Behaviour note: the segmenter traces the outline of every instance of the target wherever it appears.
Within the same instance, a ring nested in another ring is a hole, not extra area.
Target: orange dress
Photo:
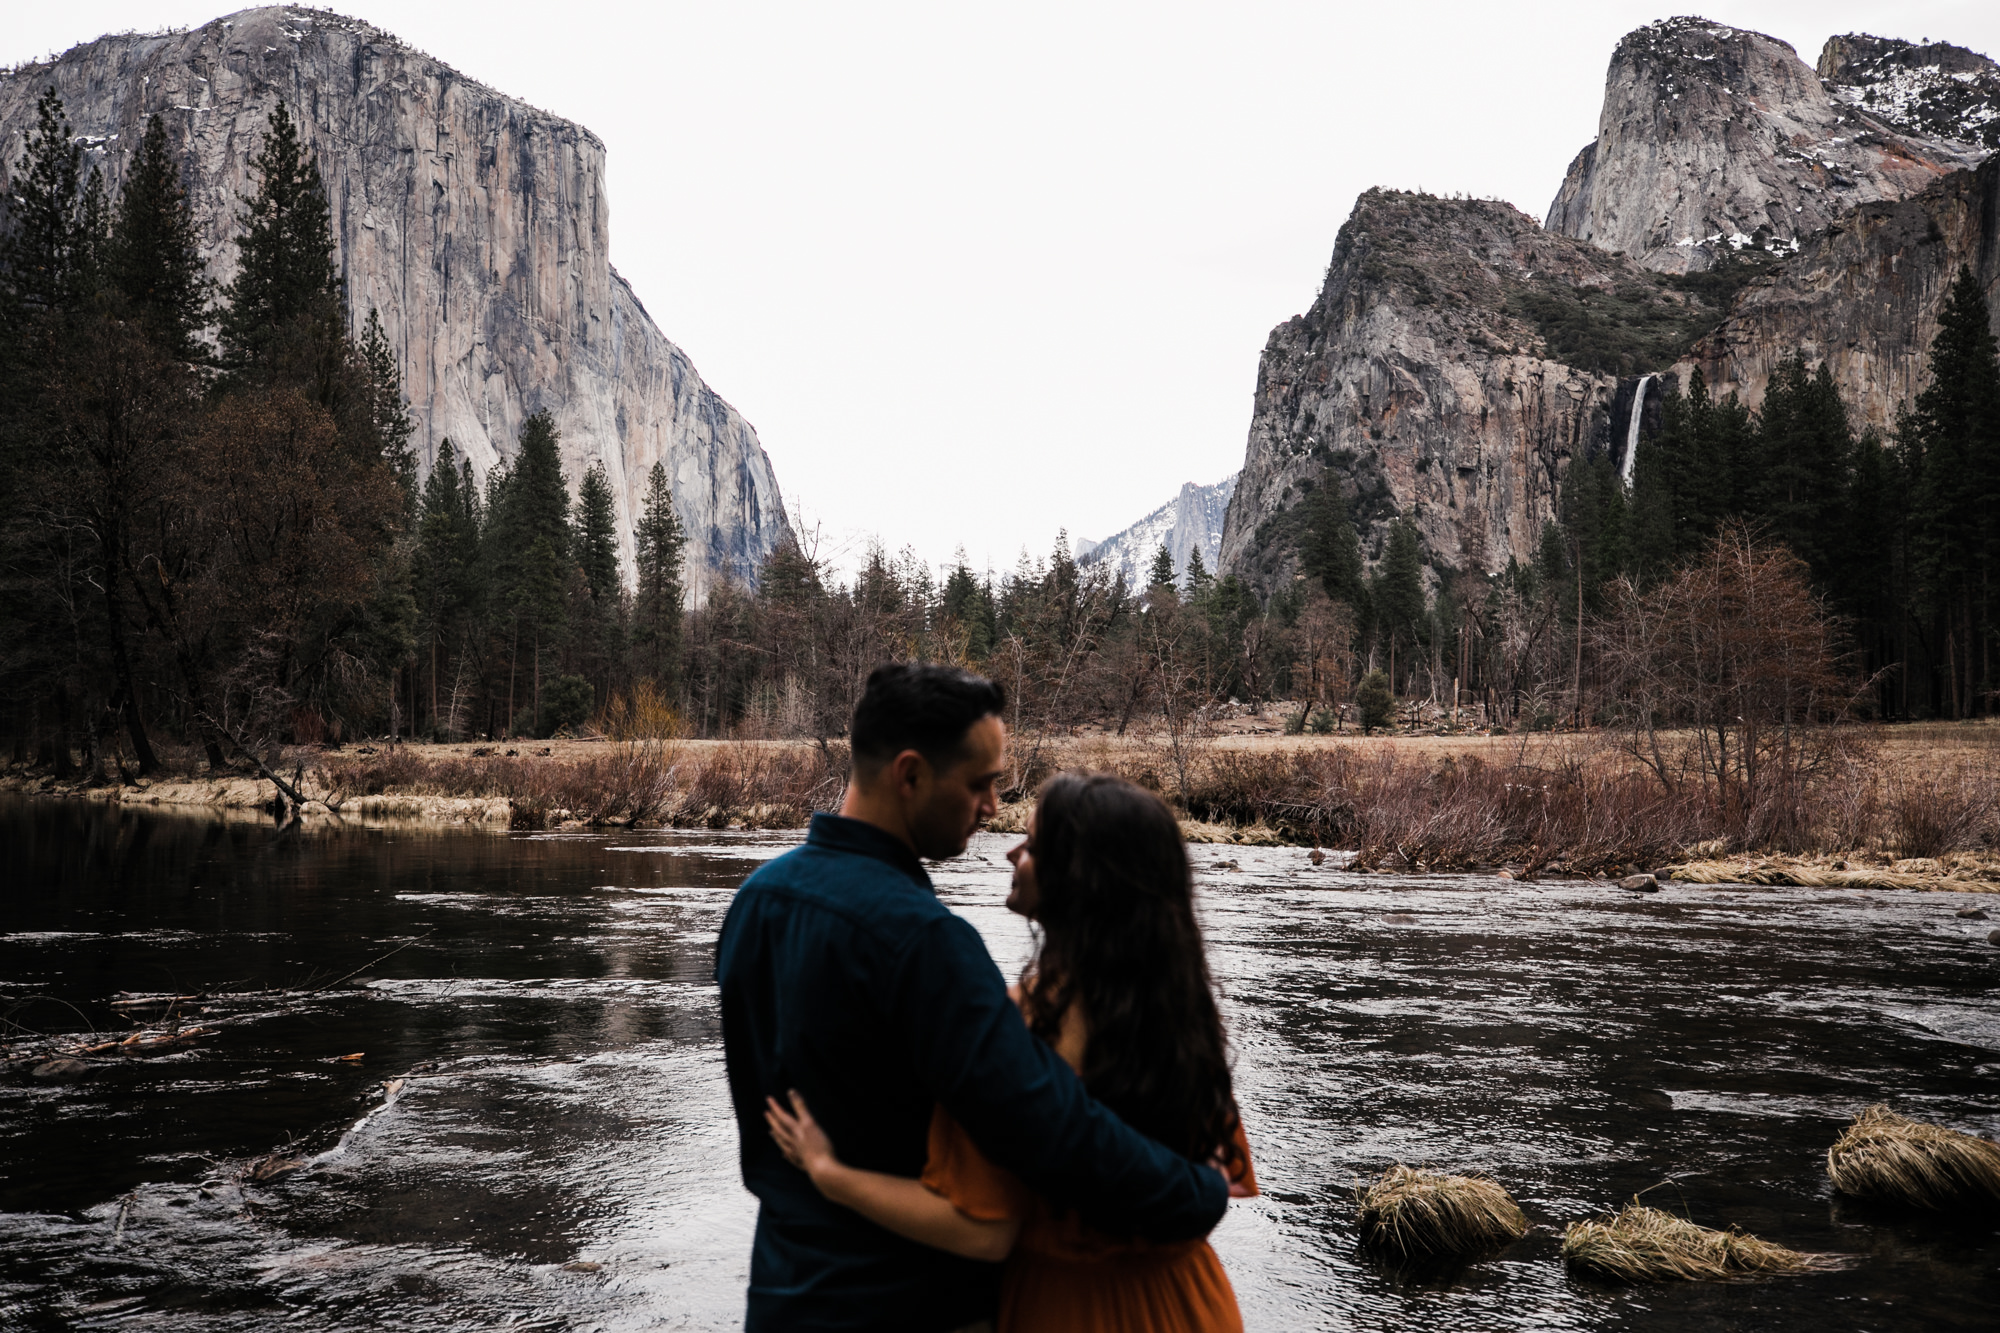
[[[1243,1324],[1234,1293],[1218,1257],[1205,1238],[1170,1244],[1115,1240],[1087,1230],[1074,1212],[1059,1213],[1010,1173],[987,1160],[953,1118],[940,1106],[934,1110],[922,1183],[969,1216],[985,1220],[1021,1219],[1023,1226],[1004,1272],[996,1333],[1241,1333]],[[1234,1137],[1240,1164],[1232,1181],[1254,1195],[1258,1190],[1240,1121]]]

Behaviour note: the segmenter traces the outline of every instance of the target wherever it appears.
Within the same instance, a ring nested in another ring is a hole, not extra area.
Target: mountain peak
[[[1817,73],[1837,100],[1865,112],[1900,132],[1982,146],[1988,152],[2000,149],[2000,65],[1978,53],[1947,43],[1917,43],[1863,34],[1848,34],[1829,38],[1818,61]]]
[[[1650,24],[1625,35],[1612,54],[1597,139],[1578,154],[1549,210],[1547,228],[1629,256],[1656,271],[1683,272],[1709,267],[1725,246],[1785,253],[1859,203],[1906,198],[1947,172],[1976,165],[1991,148],[1965,141],[1955,133],[1993,104],[1976,67],[1967,80],[1907,62],[1910,45],[1869,38],[1835,39],[1820,65],[1854,81],[1833,89],[1785,43],[1763,34],[1685,16]],[[1907,90],[1894,117],[1874,110],[1891,88]]]

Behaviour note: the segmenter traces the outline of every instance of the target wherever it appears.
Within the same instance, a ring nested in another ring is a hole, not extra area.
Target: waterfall
[[[1628,493],[1631,488],[1645,398],[1648,385],[1657,376],[1647,375],[1640,378],[1636,387],[1629,414],[1627,446],[1621,468],[1621,484]]]

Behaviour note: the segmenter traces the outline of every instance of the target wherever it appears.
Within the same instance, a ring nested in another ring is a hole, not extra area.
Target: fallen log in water
[[[209,997],[205,994],[169,995],[148,995],[120,992],[120,997],[107,1002],[109,1008],[124,1011],[159,1008],[172,1008],[187,1003],[200,1003]]]

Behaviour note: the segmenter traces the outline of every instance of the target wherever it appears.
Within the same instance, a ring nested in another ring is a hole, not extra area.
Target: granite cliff
[[[1740,294],[1727,321],[1695,345],[1676,368],[1683,378],[1698,366],[1716,395],[1733,392],[1753,406],[1760,403],[1777,365],[1797,352],[1828,367],[1857,425],[1888,429],[1924,386],[1929,347],[1937,331],[1937,315],[1961,265],[1971,267],[1986,293],[2000,332],[2000,162],[1997,156],[1974,171],[1955,172],[1906,200],[1865,204],[1806,242],[1797,255]]]
[[[192,190],[212,276],[225,281],[234,273],[240,201],[255,189],[248,170],[274,105],[286,104],[315,148],[333,206],[338,250],[355,327],[376,307],[398,352],[426,469],[446,437],[483,473],[512,454],[522,420],[546,407],[562,431],[565,468],[573,487],[592,463],[602,461],[614,493],[623,563],[632,570],[632,532],[651,465],[664,461],[689,541],[688,562],[695,593],[716,573],[747,578],[788,529],[777,482],[753,428],[704,382],[611,266],[604,145],[586,129],[487,88],[365,23],[316,10],[277,7],[246,10],[188,31],[99,37],[50,61],[0,72],[0,162],[13,169],[43,89],[54,86],[90,158],[114,191],[149,116],[161,115]]]
[[[1654,368],[1659,340],[1578,347],[1566,335],[1573,317],[1622,329],[1712,323],[1699,303],[1624,258],[1548,231],[1506,203],[1375,190],[1363,194],[1340,233],[1323,287],[1311,309],[1274,329],[1262,355],[1245,458],[1221,541],[1220,566],[1267,593],[1287,583],[1296,569],[1298,503],[1329,468],[1348,494],[1368,559],[1378,556],[1390,522],[1400,513],[1414,518],[1434,566],[1492,573],[1531,555],[1555,509],[1560,478],[1570,459],[1609,441],[1621,378]]]
[[[1631,256],[1645,267],[1675,273],[1709,267],[1723,245],[1786,252],[1860,204],[1908,197],[1949,172],[1974,166],[1992,150],[1996,82],[1992,62],[1956,47],[1921,47],[1857,36],[1832,39],[1816,73],[1781,40],[1692,18],[1675,18],[1648,25],[1622,38],[1611,59],[1597,139],[1576,155],[1547,214],[1549,230]]]
[[[1147,581],[1154,556],[1163,543],[1173,557],[1177,579],[1185,578],[1192,558],[1198,552],[1206,569],[1212,573],[1217,568],[1226,513],[1238,479],[1235,474],[1207,487],[1185,482],[1177,496],[1129,527],[1100,542],[1082,544],[1077,556],[1082,564],[1103,566],[1115,575],[1122,574],[1129,587],[1141,587]]]
[[[1574,161],[1543,227],[1504,203],[1369,191],[1342,229],[1318,300],[1272,332],[1261,361],[1244,463],[1222,538],[1221,567],[1268,593],[1295,576],[1301,498],[1329,467],[1347,493],[1371,561],[1396,514],[1415,518],[1432,569],[1493,572],[1532,553],[1572,460],[1606,449],[1624,470],[1656,417],[1665,379],[1701,368],[1716,393],[1736,392],[1754,408],[1776,366],[1796,352],[1829,364],[1859,422],[1886,426],[1919,389],[1937,310],[1960,264],[1970,264],[1996,297],[2000,283],[2000,66],[1963,48],[1850,35],[1830,40],[1815,71],[1780,41],[1695,19],[1671,19],[1628,34],[1612,57],[1598,139]]]

